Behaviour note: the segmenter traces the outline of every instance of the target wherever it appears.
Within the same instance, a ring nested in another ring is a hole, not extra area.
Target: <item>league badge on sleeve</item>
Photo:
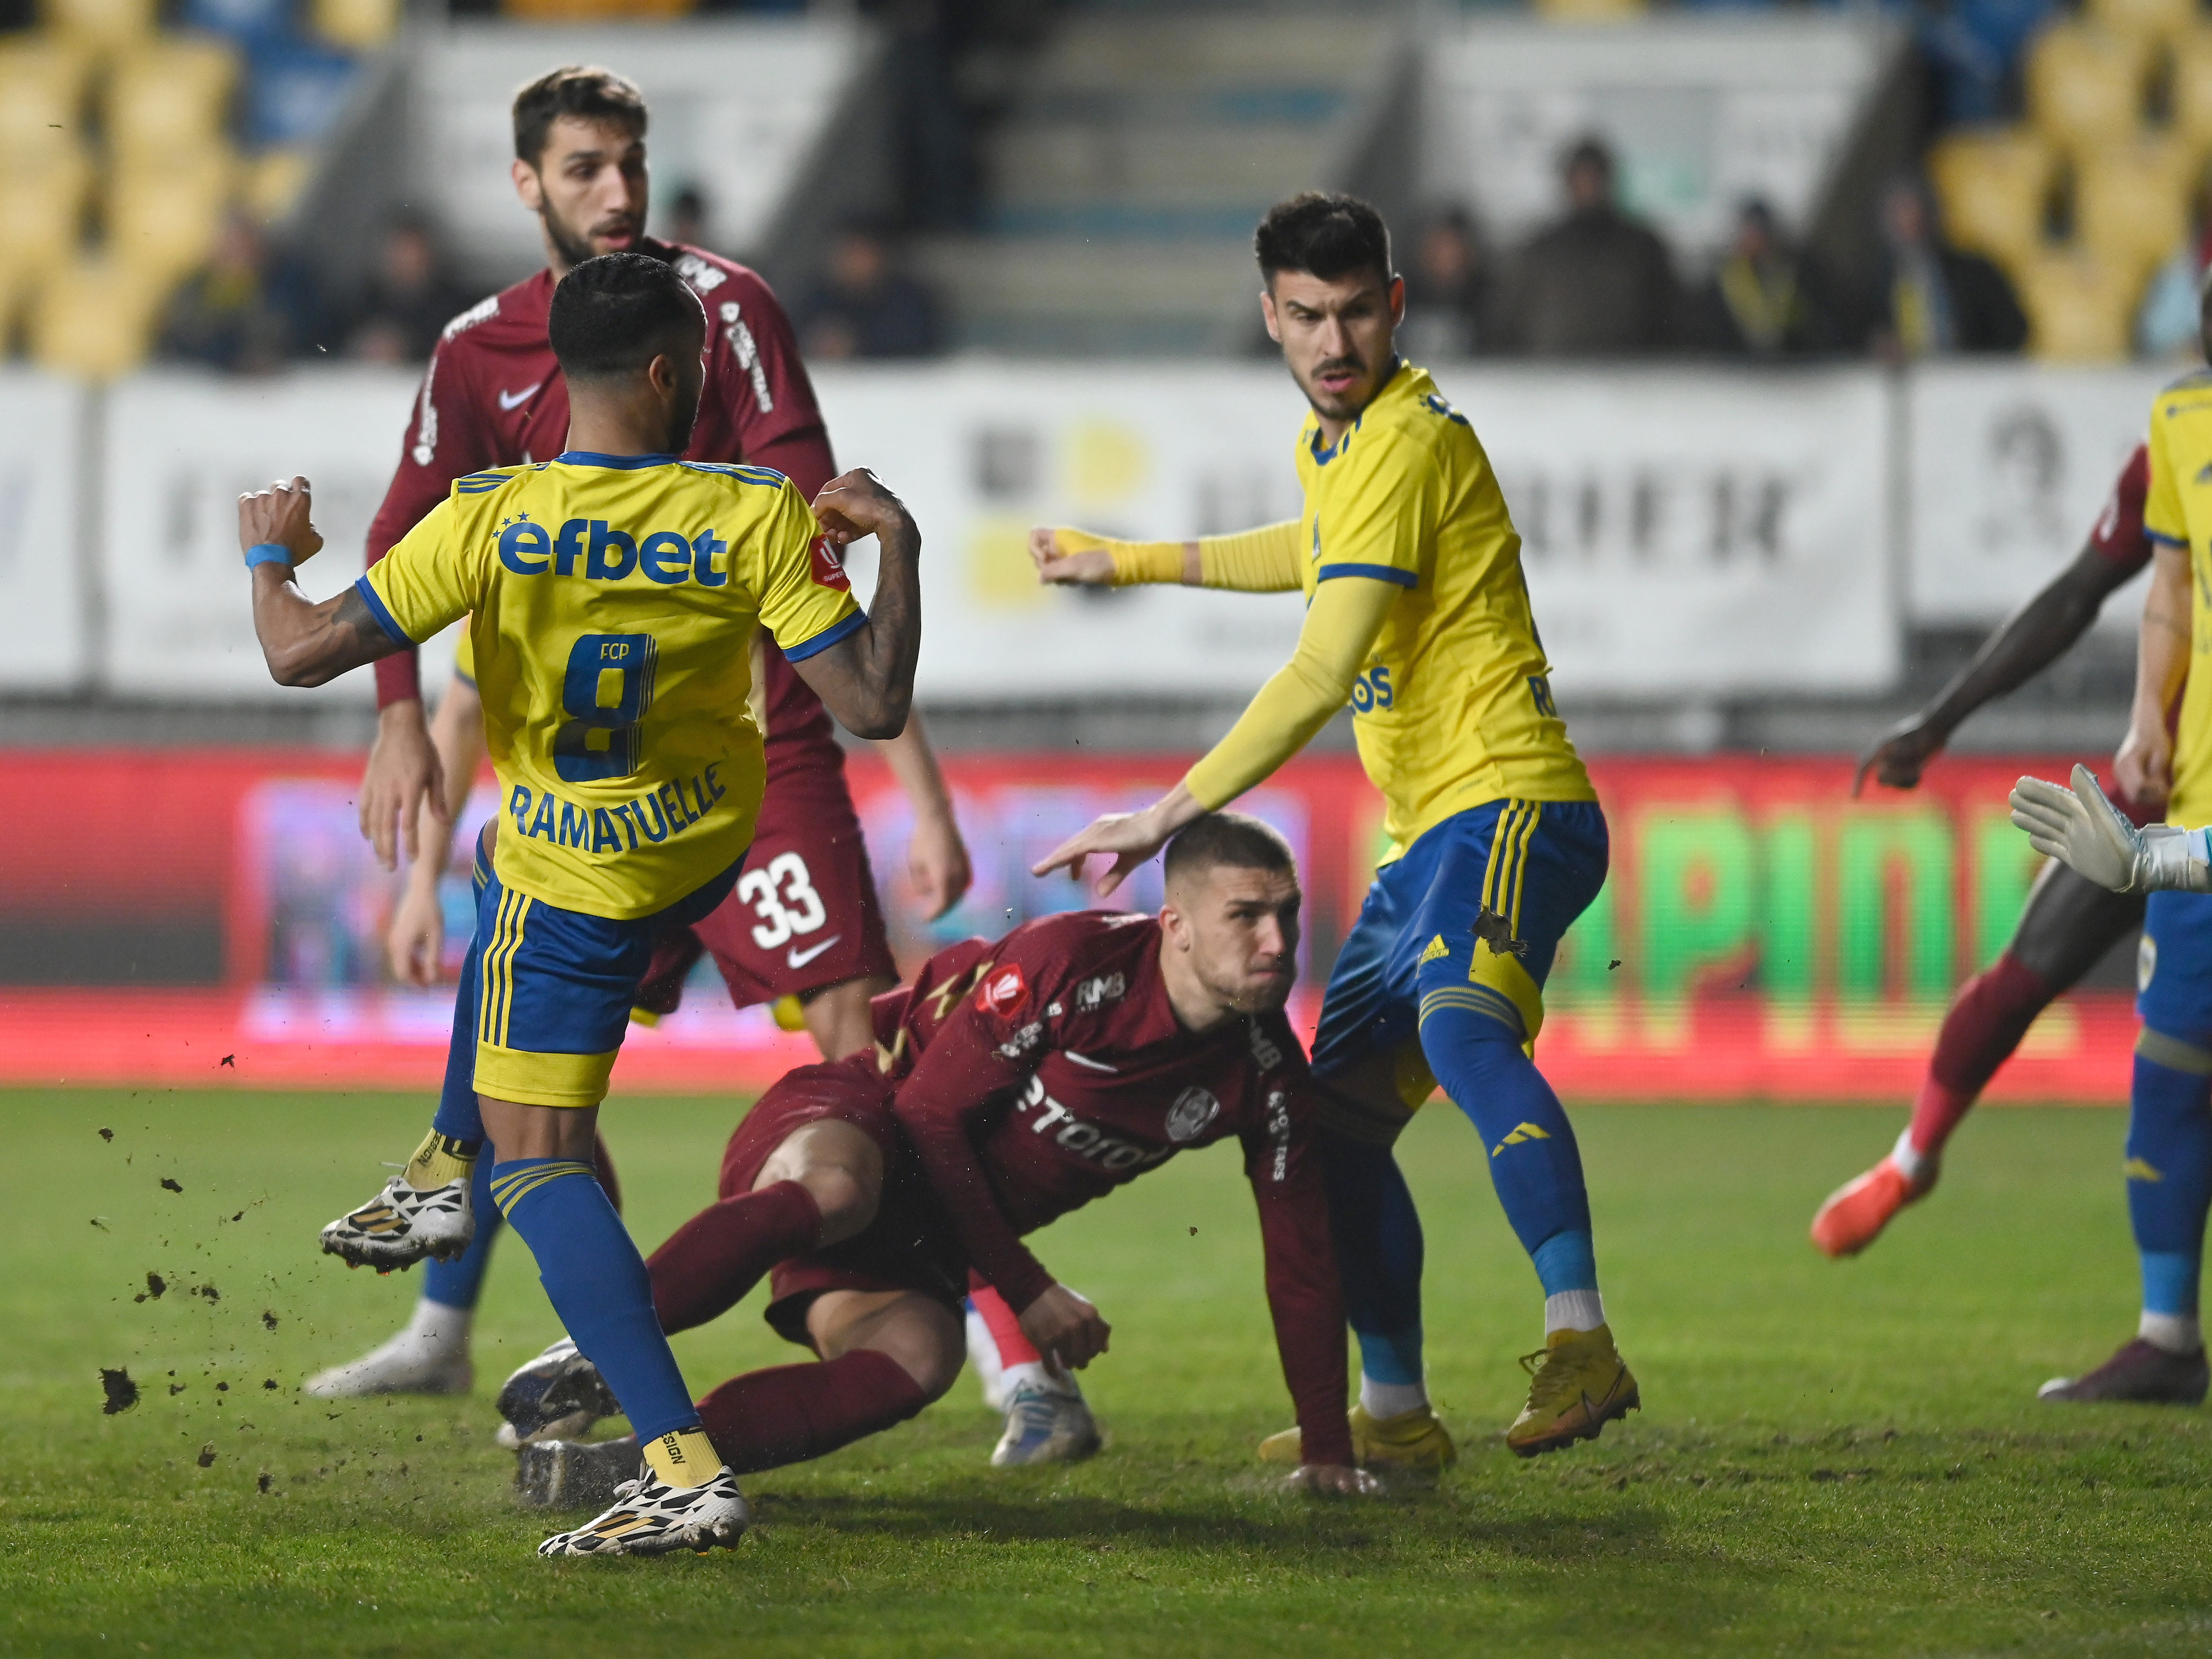
[[[817,537],[813,542],[811,550],[812,580],[817,585],[845,592],[850,592],[850,582],[838,551],[830,543],[826,537]]]

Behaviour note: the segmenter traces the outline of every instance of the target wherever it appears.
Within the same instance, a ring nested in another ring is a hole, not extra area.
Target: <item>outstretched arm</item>
[[[1269,775],[1308,742],[1346,702],[1401,587],[1393,582],[1369,576],[1340,576],[1319,584],[1291,660],[1267,682],[1233,727],[1169,794],[1140,812],[1104,815],[1032,867],[1036,875],[1064,866],[1080,878],[1085,860],[1094,853],[1111,854],[1114,861],[1095,886],[1101,897],[1113,893],[1127,874],[1152,857],[1179,827],[1206,811],[1219,809]]]
[[[1856,795],[1870,774],[1882,786],[1905,790],[1917,787],[1924,766],[1942,750],[1960,723],[1983,705],[2018,688],[2070,648],[2093,624],[2106,598],[2135,575],[2136,568],[2105,553],[2094,541],[2073,562],[1989,637],[1969,663],[1928,706],[1893,727],[1863,757],[1852,788]]]
[[[302,476],[240,497],[240,544],[252,562],[255,629],[273,679],[287,686],[319,686],[349,670],[391,654],[407,644],[386,632],[354,586],[319,604],[308,599],[293,578],[295,566],[320,550],[323,539],[311,524],[311,487]],[[263,550],[282,549],[283,557]]]
[[[2010,797],[2011,817],[2038,852],[2057,860],[2109,890],[2124,893],[2179,890],[2199,893],[2212,891],[2212,849],[2208,849],[2206,831],[2159,824],[2139,830],[2112,805],[2090,771],[2078,763],[2072,771],[2073,788],[2032,777],[2020,778]]]
[[[910,709],[921,634],[918,574],[919,532],[905,506],[866,469],[854,470],[830,481],[813,503],[825,539],[839,549],[872,534],[879,548],[876,591],[863,625],[823,651],[793,660],[793,667],[842,726],[860,737],[878,739],[896,738],[905,728]]]
[[[1030,550],[1042,582],[1049,585],[1110,586],[1175,584],[1250,592],[1297,591],[1302,585],[1298,522],[1285,521],[1245,532],[1180,542],[1134,542],[1101,537],[1068,527],[1038,527],[1030,532]]]

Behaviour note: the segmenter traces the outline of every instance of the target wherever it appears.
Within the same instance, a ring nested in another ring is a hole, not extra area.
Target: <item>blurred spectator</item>
[[[287,264],[271,259],[256,221],[243,210],[234,209],[227,214],[209,261],[179,284],[166,309],[156,352],[167,360],[198,363],[234,373],[264,373],[278,367],[307,331],[302,282]]]
[[[443,255],[429,222],[404,212],[389,222],[374,271],[356,307],[337,331],[349,356],[366,362],[407,365],[427,361],[445,325],[470,304],[473,296],[448,276]]]
[[[1407,321],[1396,336],[1407,355],[1423,362],[1467,356],[1489,344],[1486,312],[1490,275],[1486,254],[1468,213],[1453,207],[1438,213],[1420,232],[1411,265],[1404,273],[1407,290]]]
[[[939,352],[941,332],[937,301],[927,285],[896,269],[886,242],[872,230],[856,227],[842,233],[832,249],[827,280],[801,311],[798,331],[806,356],[823,359],[888,359],[926,357]]]
[[[1948,246],[1940,236],[1933,205],[1918,179],[1901,177],[1887,185],[1881,202],[1881,228],[1885,248],[1884,269],[1870,343],[1878,353],[1892,360],[1958,353],[2017,352],[2025,343],[2028,326],[2014,290],[2002,271],[1989,259]]]
[[[1771,209],[1762,199],[1750,198],[1741,204],[1735,238],[1697,296],[1693,307],[1692,334],[1700,349],[1724,355],[1769,357],[1831,349],[1836,344],[1830,312],[1808,260],[1784,243]]]
[[[687,246],[708,249],[707,207],[702,192],[695,186],[687,185],[678,190],[672,200],[666,228],[662,240]]]
[[[2206,270],[2212,265],[2212,193],[2200,184],[2192,204],[2192,235],[2152,276],[2136,319],[2135,343],[2139,355],[2154,358],[2177,358],[2194,362],[2200,358],[2200,295]]]
[[[1564,168],[1568,210],[1565,217],[1534,237],[1515,261],[1509,295],[1499,313],[1509,345],[1529,355],[1549,356],[1633,356],[1663,350],[1674,342],[1677,290],[1668,249],[1653,230],[1622,213],[1615,200],[1615,171],[1611,152],[1599,139],[1585,137],[1569,152]]]

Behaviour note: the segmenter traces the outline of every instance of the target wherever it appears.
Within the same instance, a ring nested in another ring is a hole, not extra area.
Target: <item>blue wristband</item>
[[[290,568],[294,562],[290,550],[282,544],[264,542],[247,550],[245,555],[245,562],[249,570],[260,564],[281,562]]]

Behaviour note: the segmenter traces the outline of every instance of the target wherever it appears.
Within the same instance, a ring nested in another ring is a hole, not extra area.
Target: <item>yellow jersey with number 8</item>
[[[663,910],[734,863],[750,845],[764,785],[763,733],[750,709],[752,634],[763,624],[794,663],[836,644],[865,624],[839,562],[795,487],[770,469],[570,452],[550,462],[470,474],[356,585],[376,620],[397,642],[420,642],[466,615],[470,665],[483,700],[487,746],[499,780],[503,817],[494,859],[502,884],[554,906],[618,921]]]
[[[2212,821],[2212,667],[2203,660],[2212,648],[2212,374],[2200,372],[2179,380],[2160,393],[2152,409],[2148,434],[2149,480],[2144,509],[2144,528],[2153,541],[2187,550],[2191,568],[2191,647],[2187,680],[2175,734],[2168,823],[2196,826]]]
[[[1399,851],[1449,816],[1501,799],[1585,802],[1597,798],[1556,708],[1520,562],[1521,544],[1488,458],[1468,420],[1442,397],[1428,372],[1404,362],[1333,447],[1322,447],[1317,418],[1309,416],[1296,457],[1304,495],[1303,584],[1310,601],[1319,582],[1347,574],[1376,578],[1403,588],[1352,689],[1355,738],[1366,773],[1386,801],[1385,828]]]

